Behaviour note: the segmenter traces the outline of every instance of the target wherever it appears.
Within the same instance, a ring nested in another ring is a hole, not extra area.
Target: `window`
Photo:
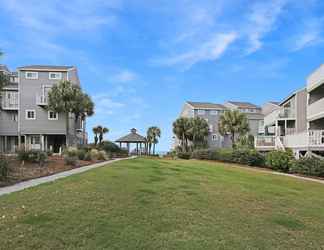
[[[35,110],[26,110],[26,119],[29,120],[35,120],[36,118],[36,114]]]
[[[61,80],[62,78],[62,73],[60,72],[50,72],[49,75],[49,79],[57,80]]]
[[[219,111],[217,110],[211,110],[210,113],[212,115],[218,115]]]
[[[213,125],[210,124],[209,127],[209,131],[213,131]]]
[[[217,141],[218,139],[218,135],[217,134],[213,134],[212,137],[212,141]]]
[[[198,110],[198,115],[205,115],[205,110],[199,109]]]
[[[32,145],[39,144],[40,144],[40,136],[38,135],[34,135],[30,137],[31,143]]]
[[[57,112],[49,111],[48,112],[48,120],[58,120],[58,113]]]
[[[38,79],[38,72],[26,72],[25,74],[25,78],[28,79]]]
[[[10,116],[11,121],[17,122],[18,120],[18,114],[16,113],[12,113]]]

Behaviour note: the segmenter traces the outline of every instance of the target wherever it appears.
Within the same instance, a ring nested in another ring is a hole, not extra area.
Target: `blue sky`
[[[172,132],[172,123],[177,117],[185,100],[214,102],[221,103],[227,100],[249,101],[260,105],[269,100],[273,101],[280,100],[294,90],[305,85],[306,76],[324,61],[323,54],[324,50],[323,35],[324,30],[323,1],[309,0],[270,0],[266,1],[238,0],[179,0],[175,1],[163,0],[102,0],[38,1],[0,0],[0,47],[6,54],[1,63],[7,64],[11,69],[27,64],[44,64],[77,65],[83,89],[91,95],[96,104],[96,115],[88,120],[89,129],[95,125],[102,124],[110,128],[107,138],[113,140],[128,132],[130,128],[135,127],[143,134],[150,125],[158,125],[162,130],[162,137],[158,150],[168,150],[171,142]]]

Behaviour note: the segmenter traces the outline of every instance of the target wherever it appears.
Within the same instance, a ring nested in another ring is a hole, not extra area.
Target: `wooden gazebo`
[[[143,146],[142,148],[143,144],[144,146],[145,153],[147,149],[147,141],[145,137],[138,134],[136,129],[134,127],[129,134],[118,139],[119,140],[116,140],[117,144],[118,142],[121,149],[124,142],[127,146],[127,149],[130,154],[130,144],[136,144],[136,153],[138,154],[142,154],[143,150]]]

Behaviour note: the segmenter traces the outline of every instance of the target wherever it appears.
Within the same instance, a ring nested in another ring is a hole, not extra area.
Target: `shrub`
[[[113,153],[119,153],[121,150],[116,144],[110,141],[104,141],[99,145],[99,149],[103,150],[108,153],[108,152]]]
[[[264,166],[265,162],[265,158],[262,154],[255,150],[246,148],[239,148],[232,151],[232,161],[236,163],[245,164],[251,166]]]
[[[288,172],[291,166],[293,159],[293,155],[291,151],[279,151],[275,150],[268,153],[267,152],[265,165],[272,169],[284,172]]]
[[[197,149],[199,150],[194,150],[191,157],[195,159],[202,160],[211,160],[212,158],[212,151],[209,149]]]
[[[294,160],[290,169],[290,172],[300,174],[313,176],[324,177],[324,161],[314,157],[305,157],[298,160]]]
[[[70,147],[66,148],[63,152],[64,157],[65,156],[74,157],[78,157],[78,149],[75,147]]]
[[[187,160],[191,158],[191,154],[188,152],[178,152],[177,154],[178,158],[182,159],[186,159]]]
[[[77,156],[79,160],[85,160],[86,152],[86,150],[84,149],[78,149],[77,152]]]
[[[9,163],[7,159],[3,157],[1,157],[0,160],[0,180],[6,180],[8,178],[9,168]]]
[[[109,158],[107,153],[105,152],[107,151],[102,150],[98,152],[98,160],[108,160]]]
[[[71,156],[65,155],[64,157],[64,161],[66,165],[77,166],[78,162],[78,160],[77,156]]]
[[[27,150],[23,148],[17,151],[17,158],[19,161],[26,162],[38,163],[39,164],[42,166],[44,165],[48,158],[48,156],[47,152],[45,152],[37,150]]]
[[[92,160],[98,160],[99,156],[99,151],[96,149],[91,149],[90,153],[91,159]]]
[[[233,162],[233,151],[234,150],[230,149],[222,148],[224,149],[219,149],[214,151],[211,156],[212,159],[215,160],[223,161],[228,162]]]
[[[91,161],[92,159],[91,160],[91,156],[90,152],[86,152],[85,155],[84,160],[87,161]]]

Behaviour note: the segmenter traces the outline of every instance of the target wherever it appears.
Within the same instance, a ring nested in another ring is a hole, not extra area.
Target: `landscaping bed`
[[[0,187],[11,185],[24,181],[41,177],[52,175],[61,172],[77,168],[95,163],[102,162],[102,160],[93,160],[89,161],[81,160],[78,161],[77,165],[71,165],[65,164],[64,158],[61,156],[49,156],[47,161],[42,167],[38,163],[26,162],[22,163],[14,157],[8,157],[7,159],[9,164],[8,167],[9,168],[8,177],[4,180],[0,180]]]

